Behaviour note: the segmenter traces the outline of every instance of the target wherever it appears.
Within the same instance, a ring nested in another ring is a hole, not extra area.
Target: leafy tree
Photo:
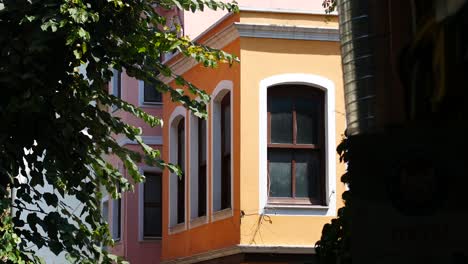
[[[235,56],[197,44],[166,29],[166,18],[155,12],[155,8],[178,8],[194,12],[205,8],[237,11],[236,3],[224,3],[214,0],[99,0],[0,0],[0,85],[2,93],[0,98],[0,260],[9,263],[24,263],[39,262],[32,249],[27,248],[28,242],[40,247],[49,247],[54,253],[67,252],[71,261],[82,263],[109,263],[122,260],[107,253],[102,247],[113,243],[106,224],[100,214],[101,186],[115,198],[119,196],[117,185],[124,191],[132,189],[132,184],[103,157],[114,154],[124,163],[133,183],[144,181],[135,164],[141,161],[177,172],[179,168],[161,160],[160,153],[141,142],[141,129],[127,124],[106,111],[111,105],[132,114],[152,126],[163,125],[159,117],[151,116],[134,106],[108,94],[106,86],[112,75],[112,69],[125,70],[127,74],[155,85],[159,91],[169,93],[173,101],[181,103],[202,117],[206,115],[204,105],[210,99],[207,94],[173,72],[158,60],[163,53],[176,49],[186,56],[190,56],[207,67],[216,67],[219,62],[231,64],[237,60]],[[140,154],[118,146],[113,136],[119,134],[138,142],[144,154]],[[84,206],[75,212],[62,201],[67,196],[76,197]],[[164,84],[157,77],[157,73],[175,77],[179,90]],[[41,187],[47,184],[52,186],[53,192],[40,192]],[[196,96],[202,98],[201,102],[190,100]],[[46,210],[44,202],[54,210]],[[85,69],[86,76],[77,69]],[[27,215],[24,220],[20,214]]]

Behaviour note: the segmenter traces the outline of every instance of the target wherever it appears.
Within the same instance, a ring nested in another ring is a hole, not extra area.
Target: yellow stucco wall
[[[335,86],[335,99],[336,145],[338,145],[345,128],[344,103],[340,51],[338,42],[313,41],[241,37],[240,44],[241,69],[240,144],[240,184],[241,196],[240,207],[246,214],[241,220],[241,244],[274,245],[297,245],[312,246],[320,237],[323,225],[331,220],[331,217],[323,216],[297,216],[292,215],[278,216],[273,215],[259,216],[259,209],[259,119],[259,84],[261,80],[275,75],[291,73],[298,73],[318,75],[331,80]],[[324,16],[319,19],[315,16],[291,15],[291,17],[269,14],[263,19],[249,14],[245,16],[241,13],[241,23],[280,24],[284,21],[293,22],[298,25],[323,26],[326,22]],[[336,156],[336,178],[337,208],[342,207],[341,196],[345,186],[340,182],[340,178],[344,171],[344,167]]]

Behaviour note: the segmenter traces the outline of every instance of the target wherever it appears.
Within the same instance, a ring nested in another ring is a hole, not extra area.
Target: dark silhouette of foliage
[[[133,0],[110,0],[102,1],[80,0],[0,0],[0,85],[2,92],[0,99],[0,218],[0,260],[9,263],[22,263],[41,262],[34,254],[37,248],[47,247],[56,254],[67,251],[70,261],[82,263],[115,263],[123,260],[107,253],[103,246],[114,244],[107,226],[101,215],[100,206],[104,188],[113,198],[119,197],[118,186],[124,191],[131,189],[133,183],[143,182],[144,178],[138,171],[136,163],[141,161],[177,172],[179,168],[161,160],[160,153],[142,142],[141,129],[127,124],[106,111],[112,106],[142,119],[151,126],[163,125],[159,118],[147,114],[137,107],[108,94],[106,86],[112,75],[112,69],[125,70],[128,75],[155,85],[158,91],[169,93],[173,101],[179,102],[201,117],[207,115],[204,106],[209,99],[207,94],[173,72],[159,60],[162,54],[176,50],[208,67],[216,67],[219,62],[232,64],[237,59],[232,55],[197,44],[166,28],[166,19],[155,11],[155,6],[168,9],[176,7],[189,11],[203,10],[203,6],[237,11],[236,3],[228,4],[213,0],[161,0],[157,1]],[[138,142],[144,155],[124,148],[115,141],[114,135],[121,135]],[[104,158],[112,154],[122,161],[132,179],[127,179]],[[180,89],[166,85],[158,79],[156,73],[174,77]],[[76,210],[63,202],[69,197],[74,197],[84,205]],[[192,101],[186,91],[200,98],[202,102]],[[51,191],[41,191],[43,186],[51,186]]]
[[[350,242],[351,236],[351,205],[352,207],[351,198],[351,190],[349,189],[343,193],[342,197],[346,205],[338,210],[337,218],[331,220],[331,223],[325,224],[323,228],[321,239],[316,244],[317,255],[321,264],[350,264],[351,262]],[[340,157],[340,162],[348,163],[348,149],[347,138],[344,138],[337,148],[337,151]],[[351,180],[347,171],[341,178],[341,181],[349,187],[351,186]]]

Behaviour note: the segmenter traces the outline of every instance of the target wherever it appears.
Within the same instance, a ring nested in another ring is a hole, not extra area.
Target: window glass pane
[[[318,156],[318,152],[314,151],[297,151],[294,156],[295,156],[295,162],[296,192],[296,197],[318,197],[318,180],[320,169],[320,164]]]
[[[183,119],[182,118],[179,122],[178,131],[178,163],[182,170],[183,172],[185,169],[185,129],[184,125],[185,120]]]
[[[269,107],[270,107],[269,111],[271,115],[270,134],[271,132],[271,143],[292,143],[292,135],[293,131],[292,126],[292,102],[290,98],[275,97],[271,97]]]
[[[146,179],[144,186],[144,200],[145,202],[156,203],[160,203],[161,201],[161,179],[160,175],[154,174],[149,174],[145,173]]]
[[[144,82],[144,102],[162,102],[162,95],[160,92],[156,90],[155,86],[147,82]]]
[[[102,203],[102,214],[105,221],[108,222],[109,218],[109,205],[108,201],[106,201]]]
[[[297,140],[296,138],[298,144],[317,144],[318,142],[319,120],[320,122],[319,109],[320,105],[318,100],[314,100],[303,98],[297,98],[295,101],[296,114],[297,126]]]
[[[270,188],[270,197],[292,197],[291,192],[291,182],[292,184],[291,175],[291,165],[292,155],[291,151],[287,150],[274,150],[270,149],[268,154],[269,164]]]
[[[223,105],[222,112],[223,110],[223,127],[224,137],[223,139],[224,153],[231,153],[231,126],[230,106],[229,101],[228,101],[227,105]],[[230,95],[229,94],[225,95],[225,96],[229,97]]]
[[[144,236],[161,236],[162,226],[161,219],[162,221],[161,212],[161,208],[159,207],[145,207],[144,214]]]
[[[207,156],[206,149],[206,120],[204,119],[199,119],[199,143],[200,153],[199,162],[202,163],[206,163],[206,154]]]

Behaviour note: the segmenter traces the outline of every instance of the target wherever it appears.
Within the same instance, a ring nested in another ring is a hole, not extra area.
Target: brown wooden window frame
[[[162,174],[158,172],[146,172],[143,174],[147,177],[145,178],[152,177],[157,177],[160,182],[161,189],[161,193],[159,194],[161,202],[157,203],[158,202],[147,202],[145,199],[145,194],[149,191],[153,191],[154,193],[154,190],[148,190],[147,188],[151,186],[147,186],[146,181],[143,185],[143,193],[144,191],[143,198],[143,229],[142,231],[144,240],[145,239],[157,239],[162,238]],[[145,212],[146,208],[159,208],[161,211],[161,220],[160,218],[159,223],[161,226],[161,234],[149,234],[145,233],[145,227],[149,224],[145,222]]]
[[[268,204],[273,205],[288,205],[292,204],[299,205],[325,205],[325,116],[325,93],[318,88],[302,85],[289,84],[287,85],[278,85],[267,88],[267,153],[273,149],[278,149],[291,150],[292,155],[291,164],[291,197],[270,197],[270,161],[268,157],[267,161],[268,189]],[[319,184],[317,197],[296,197],[295,154],[297,150],[306,150],[318,152],[319,162],[319,176],[316,183]],[[317,144],[302,144],[297,143],[297,115],[294,102],[294,98],[308,98],[312,100],[319,100],[320,104],[319,111],[317,114],[318,120],[318,140]],[[272,97],[291,98],[293,103],[292,110],[292,143],[271,143],[271,116],[270,105]]]
[[[185,165],[180,163],[181,159],[185,164],[185,144],[186,146],[185,134],[185,118],[182,118],[179,122],[177,129],[177,161],[182,170],[182,174],[177,180],[177,224],[185,223]]]

